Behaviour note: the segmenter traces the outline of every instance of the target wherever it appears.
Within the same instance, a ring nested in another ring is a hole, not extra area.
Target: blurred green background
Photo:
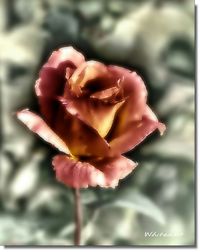
[[[84,215],[82,235],[82,245],[193,245],[195,237],[194,218],[195,201],[194,170],[194,83],[195,73],[194,22],[194,2],[190,0],[92,0],[0,0],[0,48],[1,134],[0,199],[0,244],[15,245],[73,245],[73,215],[74,207],[72,190],[57,182],[51,164],[51,159],[56,152],[41,140],[23,127],[12,113],[27,106],[38,113],[37,101],[33,91],[34,83],[38,76],[38,71],[53,50],[63,46],[72,45],[83,52],[88,59],[95,59],[111,64],[118,64],[138,71],[145,81],[149,92],[149,103],[167,128],[166,134],[162,137],[155,133],[127,155],[139,164],[136,170],[120,183],[117,189],[113,190],[95,188],[81,191]]]

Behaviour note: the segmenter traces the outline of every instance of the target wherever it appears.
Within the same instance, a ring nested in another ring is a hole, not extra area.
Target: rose
[[[56,174],[57,179],[70,187],[79,188],[85,188],[89,186],[114,187],[118,185],[119,180],[125,177],[138,165],[120,154],[127,152],[132,149],[147,137],[151,133],[158,128],[162,134],[165,129],[164,124],[160,123],[155,115],[147,104],[147,91],[144,83],[140,77],[134,72],[118,66],[108,66],[96,61],[85,61],[84,56],[71,47],[66,47],[53,52],[48,61],[42,68],[40,72],[39,79],[36,81],[35,90],[38,97],[42,115],[44,119],[26,109],[17,113],[18,118],[31,130],[36,133],[46,141],[58,148],[63,154],[56,155],[53,159],[53,164]]]

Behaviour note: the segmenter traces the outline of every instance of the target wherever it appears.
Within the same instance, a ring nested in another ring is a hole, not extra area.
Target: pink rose
[[[36,133],[46,141],[52,144],[63,153],[58,155],[53,158],[53,164],[56,174],[57,179],[70,187],[79,188],[85,188],[89,186],[114,187],[118,185],[119,180],[124,178],[135,168],[137,164],[121,155],[137,146],[141,142],[151,133],[158,128],[162,134],[165,129],[164,124],[160,123],[155,115],[147,104],[147,91],[144,83],[137,73],[118,66],[108,66],[96,61],[86,61],[83,55],[71,47],[66,47],[53,52],[48,61],[42,68],[40,72],[39,79],[36,81],[35,90],[38,97],[42,115],[44,119],[26,109],[17,113],[18,118],[31,130]]]

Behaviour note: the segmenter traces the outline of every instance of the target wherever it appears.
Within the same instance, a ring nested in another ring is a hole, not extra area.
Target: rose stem
[[[75,208],[75,227],[74,240],[74,244],[76,245],[80,245],[81,235],[81,225],[82,219],[81,208],[80,191],[79,189],[74,189]]]

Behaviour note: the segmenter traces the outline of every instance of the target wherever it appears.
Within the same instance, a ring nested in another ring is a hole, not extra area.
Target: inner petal
[[[124,98],[123,95],[123,91],[121,87],[115,86],[116,87],[112,87],[104,90],[98,91],[96,92],[91,95],[90,96],[91,99],[95,99],[100,100],[105,103],[116,103],[123,99]]]
[[[89,61],[84,63],[78,68],[77,68],[69,80],[69,86],[72,92],[73,93],[78,97],[84,94],[84,90],[86,92],[93,89],[93,88],[99,90],[104,89],[109,87],[109,79],[111,79],[111,76],[106,66],[103,64],[99,62],[93,61]]]
[[[117,112],[120,108],[123,105],[124,101],[119,102],[115,104],[106,104],[100,101],[93,100],[88,99],[80,98],[77,99],[70,96],[69,95],[66,99],[60,98],[61,103],[62,103],[65,108],[71,115],[75,116],[88,125],[93,128],[98,132],[101,137],[105,137],[107,135],[111,128]]]
[[[57,116],[56,132],[67,144],[73,156],[107,156],[109,152],[110,147],[106,141],[99,135],[97,131],[78,118],[76,115],[73,115],[68,112],[63,105],[61,105],[59,110]]]

